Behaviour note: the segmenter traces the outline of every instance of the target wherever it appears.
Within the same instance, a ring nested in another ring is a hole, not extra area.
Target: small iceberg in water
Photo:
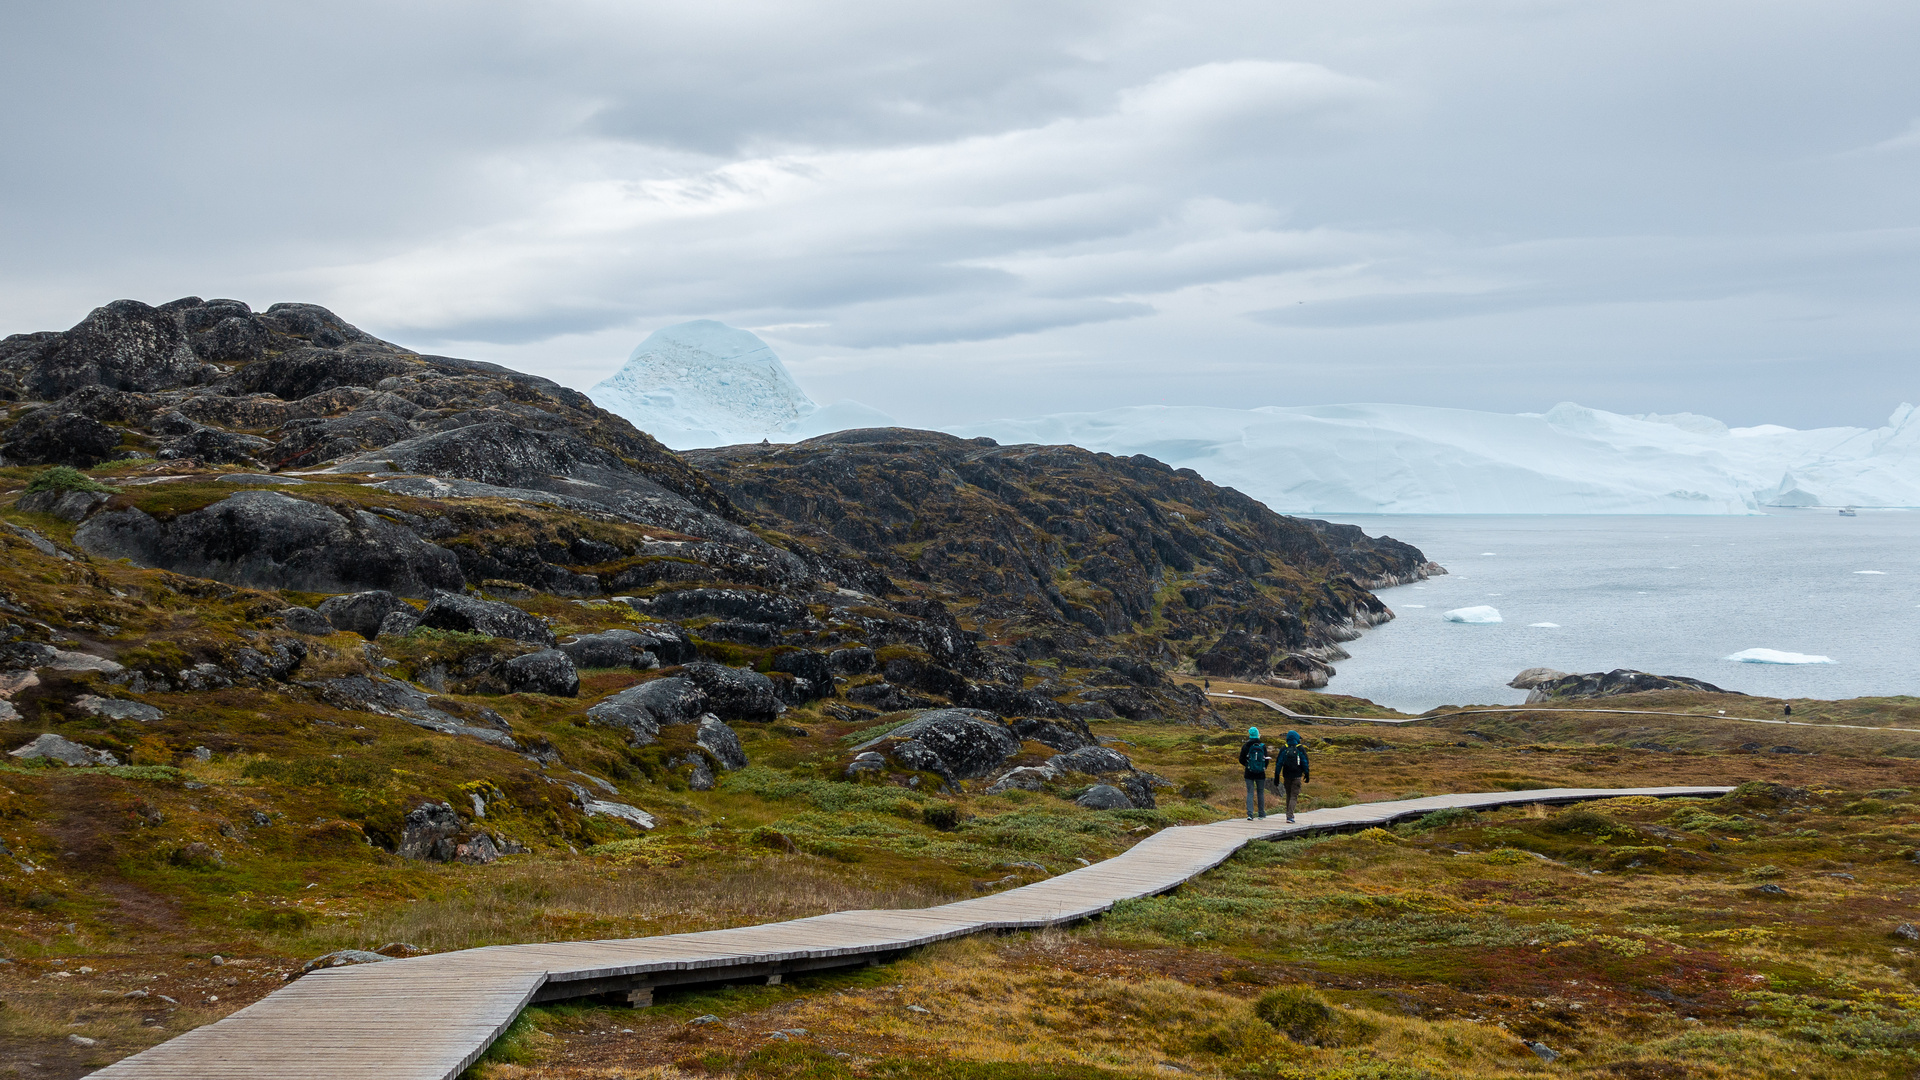
[[[1549,622],[1537,622],[1528,625],[1531,628],[1560,628],[1560,624]]]
[[[1723,659],[1730,661],[1745,663],[1787,665],[1832,664],[1836,662],[1824,655],[1810,655],[1760,648],[1742,650]]]
[[[1491,624],[1503,622],[1500,612],[1492,606],[1481,605],[1460,608],[1446,611],[1443,616],[1446,621],[1467,624]]]
[[[1852,573],[1863,575],[1879,575],[1884,576],[1888,572],[1876,570],[1857,570]]]

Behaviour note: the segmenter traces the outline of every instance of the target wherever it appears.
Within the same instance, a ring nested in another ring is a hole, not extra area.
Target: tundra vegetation
[[[1688,784],[1740,785],[1729,797],[1432,814],[1387,828],[1258,844],[1184,887],[1070,928],[948,943],[881,966],[761,986],[663,991],[647,1010],[578,1002],[529,1010],[472,1071],[479,1077],[1331,1077],[1910,1077],[1920,1065],[1914,882],[1920,839],[1920,731],[1915,700],[1793,701],[1798,728],[1764,727],[1719,716],[1776,716],[1784,702],[1671,687],[1606,700],[1675,716],[1608,716],[1563,695],[1522,712],[1371,725],[1372,703],[1316,691],[1353,635],[1391,615],[1369,589],[1439,571],[1406,544],[1290,517],[1153,461],[891,430],[679,456],[551,382],[380,343],[319,308],[193,301],[109,304],[72,330],[0,343],[0,830],[0,1066],[23,1076],[74,1077],[258,1000],[316,957],[347,948],[400,956],[511,942],[672,934],[866,907],[923,906],[1015,887],[1115,855],[1162,828],[1240,816],[1237,747],[1245,726],[1298,727],[1316,760],[1307,808],[1463,791]],[[1200,679],[1313,716],[1289,722],[1260,703],[1203,696]]]

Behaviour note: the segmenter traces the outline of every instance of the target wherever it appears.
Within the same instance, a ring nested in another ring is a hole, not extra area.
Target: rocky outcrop
[[[580,682],[573,662],[566,654],[556,649],[546,649],[511,658],[498,666],[498,673],[511,693],[530,693],[562,697],[574,697],[578,694]]]
[[[1546,667],[1536,667],[1523,670],[1507,683],[1510,688],[1531,690],[1541,685],[1569,677],[1569,673]]]
[[[448,803],[428,801],[420,804],[405,814],[394,852],[404,858],[441,862],[456,862],[481,865],[493,862],[503,855],[525,850],[520,845],[473,829]]]
[[[1083,808],[1097,810],[1115,810],[1134,809],[1134,804],[1125,792],[1116,787],[1106,784],[1097,784],[1090,787],[1075,800],[1075,804]]]
[[[661,644],[662,637],[641,634],[631,630],[617,628],[598,633],[579,635],[558,644],[558,648],[571,658],[577,668],[613,668],[628,667],[644,671],[662,665],[662,660],[651,650]]]
[[[591,723],[623,728],[629,732],[629,743],[638,746],[648,745],[656,740],[662,727],[695,722],[707,712],[708,698],[704,691],[690,678],[670,677],[648,681],[612,695],[588,709],[586,715]]]
[[[382,625],[389,615],[399,612],[413,612],[412,608],[386,590],[369,590],[355,593],[331,597],[320,604],[316,611],[327,619],[334,629],[357,633],[371,641],[380,635]]]
[[[696,743],[713,757],[723,769],[730,771],[746,767],[749,761],[736,732],[732,728],[715,716],[707,715],[701,719],[695,738]]]
[[[348,517],[326,506],[271,491],[242,491],[205,508],[162,521],[133,508],[98,513],[75,532],[74,543],[90,554],[246,586],[328,593],[375,589],[416,596],[463,584],[457,559],[447,550],[423,539],[405,527],[361,510]]]
[[[680,674],[700,689],[707,697],[707,708],[721,718],[727,720],[764,721],[774,719],[786,710],[773,683],[767,676],[754,671],[707,662],[694,662],[682,666]]]
[[[926,711],[882,736],[859,745],[855,750],[881,752],[909,770],[935,772],[954,781],[985,777],[1021,751],[1020,739],[998,718],[988,713],[967,709],[942,709]]]
[[[1057,770],[1095,775],[1119,772],[1132,772],[1134,767],[1130,759],[1117,751],[1102,746],[1088,746],[1049,758],[1047,765]]]
[[[1661,676],[1628,669],[1616,669],[1610,672],[1569,675],[1563,675],[1558,678],[1537,678],[1527,698],[1527,704],[1595,698],[1660,690],[1689,690],[1720,694],[1736,694],[1700,680],[1678,676]]]
[[[438,592],[419,616],[417,625],[426,628],[483,634],[492,637],[507,638],[550,647],[555,643],[554,635],[544,621],[510,604],[449,592]]]
[[[466,736],[516,751],[522,748],[512,737],[506,720],[488,709],[473,710],[476,715],[465,716],[460,705],[449,700],[435,698],[401,681],[386,676],[377,675],[334,678],[306,684],[319,691],[324,699],[338,707],[397,717],[419,727],[445,734]]]
[[[102,765],[119,765],[118,759],[109,751],[93,749],[53,733],[45,733],[30,742],[10,752],[10,756],[24,760],[33,759],[47,759],[73,766]]]

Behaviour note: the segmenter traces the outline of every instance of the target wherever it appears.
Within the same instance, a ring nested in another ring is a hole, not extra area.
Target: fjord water
[[[1536,665],[1583,673],[1623,668],[1699,678],[1727,689],[1779,697],[1833,698],[1920,694],[1920,512],[1861,511],[1856,518],[1812,509],[1755,516],[1480,516],[1354,515],[1335,518],[1413,544],[1450,571],[1423,583],[1377,591],[1398,617],[1353,641],[1326,691],[1358,696],[1413,712],[1444,704],[1518,704],[1526,695],[1505,685],[1517,672]],[[1776,665],[1731,662],[1723,658],[1751,648],[1830,657],[1832,664]],[[1491,624],[1448,622],[1445,611],[1481,605],[1497,608],[1503,621]]]

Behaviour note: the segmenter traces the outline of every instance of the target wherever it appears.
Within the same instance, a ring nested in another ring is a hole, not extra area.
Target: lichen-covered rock
[[[456,556],[405,528],[363,510],[346,517],[329,507],[273,491],[251,490],[236,493],[208,507],[161,522],[135,508],[97,514],[75,531],[75,545],[102,558],[126,558],[140,565],[259,588],[336,593],[378,588],[404,595],[425,595],[438,588],[457,588],[463,581]]]
[[[612,695],[587,710],[588,719],[594,723],[625,728],[630,731],[630,742],[635,745],[648,745],[657,739],[661,727],[696,722],[707,711],[708,697],[691,679],[679,677],[650,680]]]
[[[1662,676],[1629,669],[1616,669],[1608,672],[1566,675],[1553,679],[1537,679],[1527,697],[1527,703],[1611,696],[1659,690],[1677,689],[1723,694],[1736,694],[1700,680],[1679,676]]]
[[[512,658],[499,665],[498,672],[510,691],[517,693],[532,693],[563,697],[576,697],[579,689],[579,678],[573,662],[566,654],[556,649],[546,649]]]
[[[428,628],[478,633],[551,647],[556,643],[553,633],[544,621],[510,604],[449,592],[435,593],[420,617],[417,625]]]
[[[0,454],[10,465],[65,465],[84,468],[115,458],[122,439],[121,431],[82,413],[64,412],[50,408],[40,410],[23,418],[7,431],[4,442],[0,442]]]
[[[276,614],[288,629],[298,633],[316,636],[328,636],[335,632],[335,627],[329,618],[320,611],[305,607],[289,607]]]
[[[649,599],[631,601],[635,608],[662,618],[679,619],[710,617],[782,628],[804,625],[810,618],[805,605],[794,599],[773,593],[734,589],[695,588],[666,593]]]
[[[959,779],[971,779],[989,775],[1020,751],[1020,740],[1008,727],[990,714],[968,709],[940,709],[926,711],[882,736],[860,745],[857,750],[868,750],[886,743],[897,744],[915,740],[938,757],[944,773]]]
[[[616,628],[597,633],[579,635],[559,644],[558,648],[567,654],[578,668],[606,668],[631,667],[644,670],[659,666],[661,661],[648,651],[648,645],[655,643],[656,639],[630,630]]]
[[[267,439],[241,433],[229,432],[209,427],[199,427],[189,432],[163,441],[157,457],[163,460],[190,460],[208,464],[257,464],[256,458],[274,447]]]
[[[103,765],[118,765],[119,761],[111,752],[93,749],[53,733],[45,733],[26,744],[10,752],[10,756],[22,759],[50,759],[74,766]]]
[[[170,314],[135,300],[118,300],[92,311],[86,318],[54,339],[22,374],[26,390],[39,400],[54,400],[85,387],[100,386],[118,390],[152,392],[208,382],[220,373],[195,356],[185,332]]]
[[[1068,753],[1087,747],[1098,746],[1098,741],[1085,721],[1080,719],[1048,720],[1023,715],[1009,721],[1009,726],[1020,739],[1039,742],[1057,751]]]
[[[709,662],[693,662],[683,666],[680,673],[703,691],[708,699],[708,709],[724,720],[762,721],[774,719],[785,710],[772,681],[764,675],[746,668],[736,668]]]
[[[22,495],[15,504],[15,509],[24,512],[46,513],[65,521],[76,523],[82,521],[97,508],[113,498],[110,492],[46,489]]]
[[[994,780],[984,792],[989,795],[999,794],[1014,789],[1037,792],[1043,790],[1046,785],[1056,782],[1061,776],[1057,771],[1047,766],[1024,766],[1010,770]]]
[[[845,675],[859,675],[873,670],[875,661],[873,649],[862,646],[835,650],[828,655],[829,664],[833,672]]]
[[[1125,792],[1113,786],[1105,784],[1098,784],[1091,787],[1075,800],[1075,804],[1086,809],[1101,810],[1116,810],[1133,809],[1134,805]]]
[[[74,702],[75,708],[90,715],[113,719],[123,719],[144,722],[156,721],[164,718],[165,714],[160,708],[140,702],[122,699],[108,699],[89,694],[78,697]]]
[[[710,753],[723,769],[732,770],[745,767],[748,763],[748,757],[733,729],[717,717],[710,714],[701,718],[695,737],[696,743]]]
[[[1086,746],[1049,758],[1048,765],[1058,770],[1094,775],[1129,771],[1133,769],[1131,761],[1125,755],[1106,747]]]
[[[424,802],[406,813],[395,853],[406,858],[445,862],[452,861],[456,853],[456,839],[464,832],[465,826],[451,805],[445,802]]]
[[[668,768],[677,772],[684,772],[685,779],[691,789],[697,791],[709,791],[715,787],[717,781],[709,759],[706,754],[691,753],[674,757],[668,761]]]

